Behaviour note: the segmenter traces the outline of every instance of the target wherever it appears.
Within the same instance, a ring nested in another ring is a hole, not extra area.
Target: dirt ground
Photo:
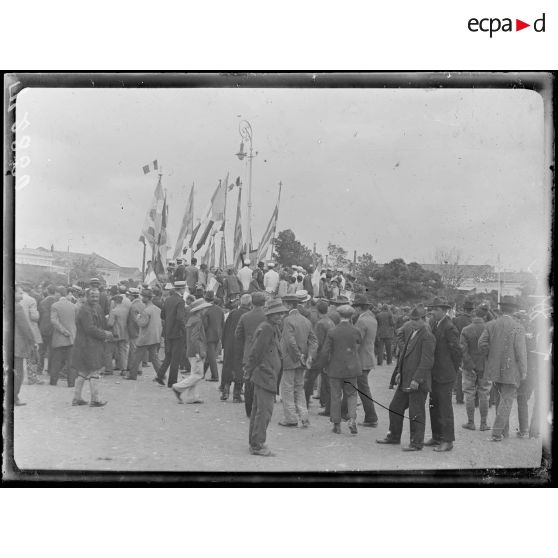
[[[28,405],[15,408],[14,427],[14,456],[20,469],[150,471],[251,471],[255,472],[409,470],[480,468],[536,467],[541,463],[541,440],[516,438],[517,410],[514,405],[510,426],[511,437],[498,444],[487,441],[490,432],[471,431],[460,428],[466,420],[464,405],[454,405],[456,440],[453,452],[437,453],[426,447],[421,452],[403,453],[399,446],[377,445],[374,440],[385,436],[388,428],[388,411],[377,405],[378,428],[359,428],[359,434],[353,437],[344,423],[341,435],[332,434],[329,419],[317,415],[320,409],[318,401],[313,399],[310,410],[311,425],[308,429],[280,427],[277,423],[282,417],[281,402],[276,403],[266,442],[276,456],[264,458],[250,455],[248,451],[248,422],[243,405],[219,401],[218,383],[202,382],[200,391],[206,403],[199,405],[180,405],[170,390],[153,382],[154,373],[150,365],[136,381],[123,381],[118,374],[101,379],[101,397],[109,402],[104,408],[71,407],[72,392],[63,380],[55,387],[47,385],[23,385],[20,398]],[[388,387],[393,366],[382,365],[370,373],[371,392],[377,401],[388,407],[393,393]],[[408,443],[409,437],[407,420],[401,441]],[[363,420],[363,410],[358,406],[358,419]],[[494,420],[494,407],[489,412],[489,422]],[[431,433],[427,417],[426,437]],[[89,396],[87,385],[83,396]]]

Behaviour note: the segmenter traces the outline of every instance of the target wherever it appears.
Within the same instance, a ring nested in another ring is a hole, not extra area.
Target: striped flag
[[[173,256],[173,260],[181,256],[184,245],[188,243],[192,237],[193,233],[194,219],[193,204],[194,206],[194,184],[192,184],[190,193],[186,207],[179,235],[176,244]]]
[[[233,264],[236,271],[241,267],[243,253],[242,226],[241,207],[241,200],[242,190],[243,189],[239,188],[238,202],[234,234],[233,260]]]
[[[142,169],[145,175],[146,174],[147,174],[153,170],[155,171],[158,170],[158,162],[159,161],[155,160],[151,163],[143,166]]]
[[[153,247],[154,247],[158,238],[161,228],[162,217],[164,204],[164,196],[161,179],[160,175],[158,181],[152,200],[150,208],[146,216],[139,240],[141,242],[147,242]]]
[[[154,266],[155,273],[159,275],[165,275],[167,264],[167,249],[168,237],[167,233],[168,211],[167,201],[165,195],[163,206],[161,225],[155,249]]]
[[[197,252],[203,247],[212,231],[218,231],[221,227],[224,220],[226,199],[226,194],[228,179],[228,174],[224,181],[220,180],[216,189],[211,198],[210,203],[200,227],[194,239],[194,246],[193,251]]]
[[[277,223],[281,191],[282,184],[280,182],[279,187],[279,192],[276,206],[274,210],[270,220],[261,240],[257,251],[255,260],[256,262],[263,261],[268,251],[270,245],[275,235]]]

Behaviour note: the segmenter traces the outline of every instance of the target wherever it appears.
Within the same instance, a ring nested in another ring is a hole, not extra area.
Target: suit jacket
[[[74,343],[77,329],[76,326],[77,307],[64,297],[51,306],[51,321],[53,326],[52,341],[52,347],[54,348],[73,345]]]
[[[461,364],[462,354],[461,348],[459,342],[459,335],[457,329],[453,324],[450,318],[446,315],[442,319],[439,324],[432,322],[432,331],[436,339],[435,356],[434,365],[432,369],[432,380],[438,383],[455,382],[457,371]]]
[[[172,292],[170,296],[165,300],[161,314],[161,316],[164,321],[164,337],[167,339],[175,339],[184,338],[186,334],[186,326],[185,322],[186,318],[186,311],[184,299],[177,292]]]
[[[527,361],[525,331],[522,325],[515,321],[511,316],[505,314],[497,319],[486,323],[485,328],[479,339],[479,349],[487,356],[486,369],[488,373],[488,379],[495,382],[519,386],[521,380],[525,379],[527,375]]]
[[[272,393],[276,393],[277,389],[278,379],[281,368],[282,353],[281,344],[281,333],[278,326],[273,326],[266,320],[258,325],[254,333],[254,340],[248,352],[247,358],[246,371],[247,376],[252,380],[254,384]]]
[[[40,315],[38,310],[37,303],[36,299],[28,294],[29,293],[23,292],[23,297],[20,304],[24,310],[25,314],[29,321],[32,330],[34,335],[35,343],[39,344],[42,343],[42,339],[39,328],[39,321]]]
[[[76,320],[76,336],[72,352],[72,367],[79,371],[91,372],[101,369],[104,365],[104,343],[107,338],[106,323],[105,316],[100,305],[85,303],[80,307]]]
[[[241,371],[242,367],[243,345],[237,342],[235,336],[235,332],[241,317],[250,310],[248,307],[242,306],[230,312],[225,321],[223,330],[222,343],[224,355],[223,360],[223,374],[230,370],[231,376],[236,371]]]
[[[471,324],[472,322],[472,318],[473,317],[468,314],[464,313],[460,313],[452,320],[458,331],[460,333],[462,332],[463,328]]]
[[[56,296],[52,295],[49,295],[40,302],[38,306],[39,312],[39,328],[42,336],[47,337],[51,336],[53,328],[51,321],[51,307],[57,300]]]
[[[130,302],[129,311],[127,322],[127,326],[129,339],[135,340],[139,335],[139,326],[137,322],[137,315],[142,312],[145,308],[144,304],[138,297]]]
[[[35,341],[34,335],[21,303],[15,301],[14,308],[14,356],[20,358],[25,358],[29,357],[33,349]]]
[[[377,338],[393,338],[395,331],[395,322],[392,314],[388,311],[381,311],[376,316],[378,325],[377,334]]]
[[[312,369],[318,369],[322,370],[327,366],[328,362],[326,357],[324,348],[327,341],[328,332],[334,328],[335,324],[328,315],[322,315],[314,327],[315,334],[317,339],[317,347],[316,358],[311,365]]]
[[[355,325],[357,329],[361,332],[362,340],[359,350],[359,355],[361,362],[362,370],[369,370],[375,368],[375,356],[374,347],[377,331],[377,321],[373,314],[369,310],[360,314]]]
[[[312,275],[308,274],[304,276],[303,283],[303,288],[307,291],[310,296],[313,296],[314,292],[314,288],[312,282]]]
[[[281,340],[283,357],[283,370],[289,370],[304,367],[309,356],[314,360],[318,344],[316,336],[312,328],[312,323],[295,308],[285,318],[283,322],[282,336]]]
[[[476,371],[479,376],[483,376],[485,365],[485,355],[479,347],[478,342],[482,333],[485,328],[485,322],[483,318],[479,317],[474,317],[472,323],[464,327],[461,332],[460,339],[460,343],[463,354],[463,367],[469,371]]]
[[[327,341],[324,348],[325,355],[328,362],[327,373],[330,378],[353,378],[362,375],[362,367],[359,356],[359,347],[362,341],[362,337],[360,331],[349,322],[343,321],[328,332]]]
[[[419,385],[420,390],[427,392],[431,390],[431,371],[434,364],[435,357],[434,357],[436,341],[434,336],[429,330],[425,323],[418,330],[413,329],[408,337],[396,366],[396,371],[401,377],[398,389],[406,392],[409,388],[411,381],[416,381]]]
[[[110,310],[107,325],[112,328],[113,334],[116,340],[129,340],[128,325],[128,320],[130,312],[130,306],[127,306],[121,303]]]
[[[235,337],[241,348],[242,346],[242,362],[246,365],[248,361],[248,351],[253,339],[254,334],[257,328],[262,322],[266,320],[263,307],[257,307],[242,315],[235,331]]]
[[[162,330],[161,309],[152,303],[145,306],[145,309],[136,316],[136,320],[140,328],[139,336],[136,341],[136,346],[145,346],[158,344],[161,342]]]
[[[189,358],[194,358],[197,354],[203,359],[205,359],[207,352],[207,344],[204,325],[203,324],[203,318],[198,310],[198,312],[190,313],[186,323],[186,356]]]
[[[207,342],[217,343],[221,340],[224,326],[224,313],[221,307],[215,304],[212,305],[212,306],[206,309],[203,315],[203,320]]]

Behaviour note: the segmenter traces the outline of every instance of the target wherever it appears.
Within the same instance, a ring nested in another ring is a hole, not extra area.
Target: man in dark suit
[[[425,405],[426,397],[431,388],[431,370],[434,363],[435,339],[424,320],[425,314],[424,309],[416,306],[411,313],[405,343],[396,366],[396,381],[398,385],[389,408],[389,416],[390,424],[387,436],[383,439],[377,440],[378,444],[399,444],[402,432],[405,409],[409,408],[410,426],[410,445],[402,449],[406,451],[421,451],[424,443],[425,424],[426,420]]]
[[[378,344],[377,345],[377,361],[378,365],[382,365],[383,360],[384,348],[386,354],[387,364],[391,366],[392,360],[392,342],[395,331],[395,321],[387,305],[383,305],[381,310],[376,317],[378,326],[377,333]]]
[[[39,317],[39,328],[42,338],[42,342],[39,348],[39,357],[38,372],[41,374],[44,368],[45,359],[49,360],[47,365],[51,365],[51,345],[53,330],[51,319],[51,306],[58,301],[60,297],[54,285],[49,284],[46,289],[47,293],[46,297],[42,299],[38,305]]]
[[[463,311],[458,313],[454,319],[452,320],[457,329],[460,335],[464,328],[472,323],[472,313],[474,309],[474,305],[471,300],[466,300],[463,305]],[[455,386],[456,400],[457,404],[464,404],[464,394],[462,384],[462,370],[460,366],[457,370],[457,374]]]
[[[462,352],[459,342],[459,334],[446,312],[452,307],[444,299],[437,298],[427,307],[432,310],[431,329],[436,339],[434,362],[432,370],[432,385],[430,397],[430,413],[432,437],[425,445],[434,447],[434,451],[444,452],[452,450],[455,438],[454,431],[454,420],[452,402],[453,387],[455,383],[457,370],[461,364]]]
[[[177,382],[178,376],[178,370],[185,348],[186,331],[185,326],[186,314],[185,303],[183,296],[186,285],[185,281],[176,281],[170,296],[165,300],[161,313],[161,317],[164,322],[165,356],[164,360],[154,381],[164,386],[164,377],[170,365],[169,377],[166,385],[170,388]]]
[[[221,307],[215,304],[214,293],[212,290],[205,292],[204,299],[212,305],[205,310],[202,319],[205,331],[207,346],[207,355],[203,366],[204,377],[209,367],[211,373],[211,378],[207,381],[215,382],[219,381],[217,362],[217,347],[221,340],[223,331],[224,321],[224,313]]]
[[[264,311],[265,297],[264,293],[256,292],[251,295],[253,309],[242,315],[235,331],[235,338],[242,355],[242,360],[244,369],[248,362],[248,354],[256,328],[267,318]],[[244,385],[245,405],[247,417],[250,417],[253,399],[253,385],[251,381],[247,380]]]

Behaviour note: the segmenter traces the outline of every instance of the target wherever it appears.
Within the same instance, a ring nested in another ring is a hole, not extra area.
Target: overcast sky
[[[379,263],[398,257],[423,263],[432,263],[435,248],[460,248],[467,263],[496,265],[497,253],[506,269],[525,269],[535,260],[544,260],[548,247],[550,219],[549,193],[543,181],[543,103],[536,93],[521,90],[269,89],[27,89],[17,97],[18,120],[27,113],[30,163],[26,170],[31,182],[16,195],[16,247],[54,246],[63,250],[95,252],[123,266],[141,266],[142,245],[137,241],[154,190],[156,176],[143,174],[141,167],[156,158],[163,166],[169,201],[169,232],[174,246],[190,186],[195,183],[195,211],[199,217],[220,177],[240,175],[247,186],[247,166],[235,157],[241,139],[237,127],[242,117],[250,121],[254,134],[253,201],[253,237],[257,243],[274,208],[279,180],[284,183],[277,230],[291,228],[302,243],[325,254],[328,240],[358,253],[370,252]],[[227,214],[232,229],[236,196],[231,196]],[[232,250],[232,237],[226,240]]]

